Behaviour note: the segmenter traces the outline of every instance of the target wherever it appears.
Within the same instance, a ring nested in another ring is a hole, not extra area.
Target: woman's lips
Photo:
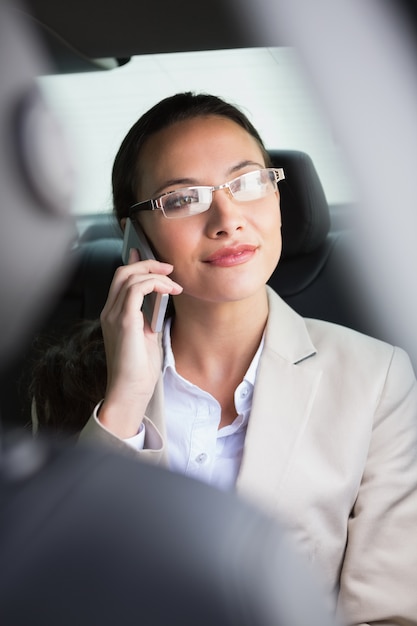
[[[253,257],[257,250],[257,246],[246,244],[230,247],[225,247],[218,250],[205,259],[204,263],[220,267],[227,267],[245,263]]]

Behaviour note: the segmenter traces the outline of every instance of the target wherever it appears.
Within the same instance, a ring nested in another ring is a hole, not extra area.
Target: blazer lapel
[[[291,309],[272,291],[268,289],[270,310],[265,339],[265,344],[258,368],[251,413],[248,425],[242,462],[237,482],[237,490],[268,509],[275,509],[279,504],[280,486],[290,467],[292,458],[309,417],[321,376],[321,371],[313,368],[315,349],[310,338],[303,319]]]

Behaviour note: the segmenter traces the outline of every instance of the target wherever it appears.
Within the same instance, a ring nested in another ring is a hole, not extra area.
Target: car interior
[[[21,14],[40,35],[50,63],[50,71],[38,81],[65,124],[73,109],[80,119],[76,130],[69,124],[69,136],[86,134],[86,142],[75,151],[75,161],[82,171],[74,209],[74,244],[70,252],[71,270],[39,333],[68,333],[78,320],[99,318],[115,269],[121,264],[122,234],[111,213],[109,198],[111,160],[124,133],[141,113],[161,98],[178,90],[212,90],[227,98],[242,84],[250,101],[236,101],[252,114],[255,126],[272,130],[265,142],[274,166],[284,168],[285,180],[280,184],[283,248],[280,263],[268,282],[299,314],[342,324],[382,339],[390,339],[363,306],[364,297],[350,268],[351,245],[355,235],[350,218],[355,205],[355,194],[344,166],[343,155],[330,125],[318,111],[314,93],[307,97],[308,81],[302,85],[290,38],[277,42],[255,33],[237,15],[230,2],[219,0],[204,4],[187,1],[175,6],[167,0],[145,4],[122,0],[117,3],[86,0],[65,4],[42,0],[30,0],[21,7]],[[30,421],[29,401],[24,392],[32,356],[30,348],[18,356],[1,376],[1,414],[6,428],[27,427]],[[98,156],[99,148],[88,152],[91,135],[76,107],[90,108],[90,124],[97,127],[97,146],[107,143],[108,154]],[[100,93],[98,79],[109,80],[106,92]],[[101,105],[104,111],[112,107],[112,118],[100,117]],[[284,132],[286,126],[295,128],[294,140]],[[96,199],[90,200],[97,187],[97,178],[102,188]],[[274,83],[273,72],[278,73],[284,82]],[[129,74],[129,68],[138,65],[137,74]],[[266,67],[265,58],[272,59],[271,68]],[[90,170],[82,170],[88,159]]]
[[[28,181],[42,172],[42,166],[28,173],[26,160],[16,161],[27,137],[18,136],[17,149],[3,143],[1,157],[3,224],[24,214],[25,227],[3,229],[2,309],[14,312],[12,259],[11,250],[30,268],[36,264],[36,246],[26,246],[23,229],[41,249],[48,235],[33,226],[55,221],[54,242],[48,242],[48,267],[56,263],[58,249],[65,249],[67,260],[53,298],[42,306],[49,314],[33,329],[28,345],[0,362],[0,482],[2,486],[2,508],[0,606],[6,624],[137,624],[195,623],[222,626],[335,625],[322,604],[321,589],[303,575],[311,573],[288,551],[283,528],[244,501],[171,471],[112,452],[105,446],[66,446],[62,439],[31,437],[31,409],[28,388],[38,337],[66,338],[81,320],[98,320],[116,268],[122,264],[123,234],[112,213],[110,186],[111,165],[119,143],[133,122],[148,108],[163,97],[185,90],[213,92],[242,107],[263,136],[273,166],[286,172],[279,186],[283,245],[280,263],[267,282],[299,315],[326,320],[396,344],[396,336],[371,312],[369,297],[352,261],[357,251],[357,191],[335,126],[321,109],[313,86],[301,66],[290,35],[276,38],[255,29],[242,17],[238,0],[216,0],[204,5],[185,0],[179,4],[158,0],[147,5],[126,0],[88,0],[57,3],[50,0],[29,0],[13,8],[39,37],[47,67],[35,80],[35,103],[48,102],[70,141],[77,175],[70,219],[59,207],[66,204],[65,158],[63,145],[51,146],[41,110],[38,153],[29,151],[29,158],[45,157],[52,176]],[[34,293],[43,300],[41,281],[22,291],[31,295],[33,308],[16,317],[37,317]],[[28,206],[19,207],[19,194],[9,193],[8,176],[13,168],[17,173],[9,187],[24,188]],[[405,18],[411,20],[414,4],[397,0]],[[19,41],[10,28],[11,47],[19,58]],[[13,116],[11,139],[22,129]],[[0,57],[0,74],[7,75],[5,57]],[[3,115],[1,131],[9,126],[10,116]],[[8,84],[2,86],[2,114],[4,105]],[[384,481],[387,474],[370,469]],[[0,27],[5,5],[0,1]]]
[[[330,626],[334,623],[306,569],[291,550],[279,524],[233,494],[220,491],[164,468],[142,463],[110,450],[105,446],[67,445],[60,439],[35,437],[20,430],[12,436],[0,431],[0,486],[2,506],[0,540],[0,613],[4,624],[114,625],[145,624],[156,626],[167,623],[236,626],[276,626],[291,623]],[[2,296],[0,358],[1,369],[26,336],[43,308],[38,301],[49,300],[59,274],[63,290],[59,304],[67,311],[59,321],[69,323],[84,312],[70,312],[65,256],[71,243],[70,214],[66,161],[67,147],[55,125],[53,115],[33,87],[34,69],[42,67],[34,37],[22,26],[12,7],[0,1],[0,164],[2,220],[0,254]],[[72,240],[75,272],[70,283],[85,279],[79,263],[85,255],[79,234]],[[116,264],[120,258],[119,238],[114,238]],[[90,230],[94,243],[111,234],[107,230],[96,237]]]

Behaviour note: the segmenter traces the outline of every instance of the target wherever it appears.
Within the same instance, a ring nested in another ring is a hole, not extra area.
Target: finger
[[[110,320],[115,320],[119,319],[121,315],[136,314],[142,307],[144,297],[148,294],[155,292],[173,295],[177,295],[182,292],[183,288],[177,283],[173,281],[168,277],[156,274],[148,275],[132,275],[125,281],[119,290],[118,295],[113,300],[108,299],[102,312],[102,319],[106,318]]]
[[[110,287],[106,303],[111,307],[118,297],[123,285],[133,277],[136,276],[148,277],[150,273],[163,275],[167,275],[171,273],[173,269],[173,265],[153,260],[149,260],[147,261],[136,261],[124,266],[117,268]]]
[[[141,261],[134,261],[125,266],[127,275],[133,272],[136,273],[151,273],[169,275],[173,270],[173,264],[167,263],[154,259],[148,259]]]

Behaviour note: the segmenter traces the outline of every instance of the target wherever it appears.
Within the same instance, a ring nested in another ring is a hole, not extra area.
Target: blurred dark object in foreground
[[[122,457],[106,449],[53,445],[27,438],[15,441],[5,448],[0,467],[0,493],[2,514],[0,520],[0,615],[3,624],[42,626],[49,624],[89,626],[140,625],[152,626],[197,624],[201,626],[325,626],[331,623],[304,569],[289,549],[285,536],[274,522],[232,495],[220,492],[204,484],[166,470]]]

